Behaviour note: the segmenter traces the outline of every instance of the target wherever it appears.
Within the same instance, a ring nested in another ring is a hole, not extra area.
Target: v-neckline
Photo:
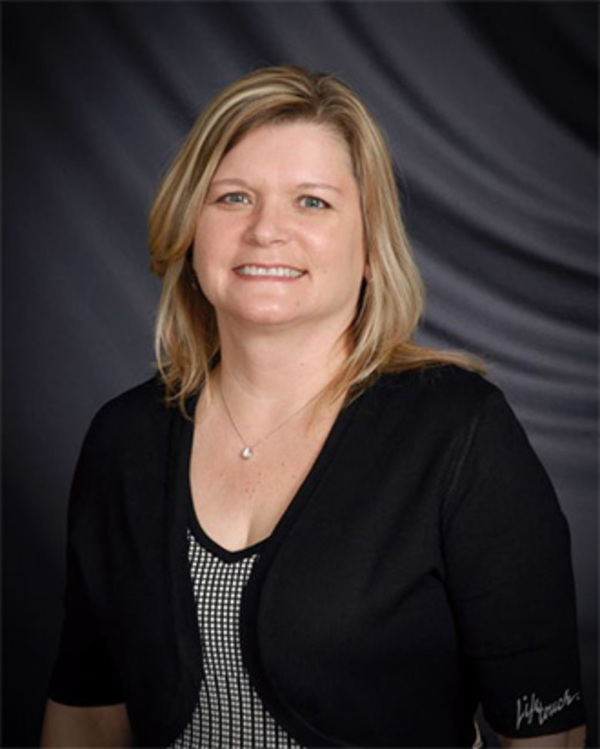
[[[183,423],[177,445],[175,486],[178,494],[177,501],[186,503],[192,515],[189,521],[200,533],[201,537],[213,552],[227,561],[233,561],[249,554],[258,549],[262,550],[281,534],[289,521],[288,519],[297,515],[305,499],[310,496],[311,488],[316,482],[332,451],[345,429],[347,423],[365,394],[363,394],[355,400],[341,409],[335,418],[316,456],[302,481],[288,504],[281,514],[268,537],[240,549],[231,550],[224,547],[205,531],[194,507],[190,473],[195,427],[193,418],[182,418]],[[199,394],[187,400],[186,412],[191,415],[195,413]]]

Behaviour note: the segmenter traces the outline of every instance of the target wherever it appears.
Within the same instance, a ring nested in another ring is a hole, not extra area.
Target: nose
[[[269,246],[286,242],[289,234],[288,222],[286,219],[284,207],[274,200],[263,200],[255,207],[250,216],[246,232],[246,239],[252,244],[259,246]]]

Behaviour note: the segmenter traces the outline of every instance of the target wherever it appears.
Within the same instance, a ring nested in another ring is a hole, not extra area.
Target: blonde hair
[[[481,372],[485,368],[477,358],[466,353],[444,351],[415,344],[413,337],[423,310],[423,289],[402,222],[398,195],[388,148],[381,130],[356,94],[335,75],[311,72],[293,65],[260,69],[231,83],[211,102],[197,120],[159,187],[150,215],[151,270],[164,279],[157,318],[155,344],[158,369],[166,387],[167,399],[183,407],[186,399],[208,383],[209,374],[219,354],[219,338],[214,309],[197,286],[190,261],[198,207],[204,202],[211,180],[224,155],[251,130],[260,126],[300,120],[324,125],[340,134],[348,146],[360,194],[370,273],[369,282],[363,285],[355,318],[349,330],[350,354],[345,366],[324,394],[333,399],[347,392],[349,400],[362,392],[378,374],[441,364],[453,364]]]

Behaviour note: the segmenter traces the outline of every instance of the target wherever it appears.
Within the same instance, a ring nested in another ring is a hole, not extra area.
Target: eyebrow
[[[315,188],[333,191],[341,194],[341,190],[337,187],[331,184],[324,182],[301,182],[294,187],[297,189],[315,189]],[[211,181],[210,188],[228,185],[240,186],[250,189],[251,185],[241,178],[223,178],[212,182]]]
[[[210,183],[210,187],[225,185],[237,185],[245,187],[249,187],[248,183],[241,179],[233,178],[222,178],[224,179],[215,180]]]
[[[334,191],[340,193],[342,191],[337,187],[328,183],[322,182],[305,182],[300,184],[296,186],[300,189],[312,189],[317,188]]]

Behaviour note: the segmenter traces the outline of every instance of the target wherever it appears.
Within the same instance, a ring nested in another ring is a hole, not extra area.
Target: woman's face
[[[198,216],[194,247],[194,267],[203,292],[216,310],[219,327],[234,324],[247,326],[311,326],[315,329],[341,334],[353,320],[366,265],[363,225],[358,186],[354,178],[349,150],[342,138],[331,129],[314,123],[294,122],[259,127],[244,137],[220,162]]]

